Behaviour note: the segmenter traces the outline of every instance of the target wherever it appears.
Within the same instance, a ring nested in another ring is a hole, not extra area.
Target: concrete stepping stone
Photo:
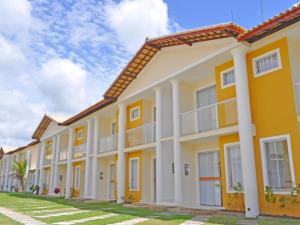
[[[56,209],[52,209],[46,210],[48,209],[43,210],[39,210],[31,211],[31,213],[45,213],[49,212],[64,211],[75,211],[79,209],[76,208],[60,208]]]
[[[80,223],[84,223],[85,222],[97,220],[109,218],[115,216],[119,215],[117,214],[112,213],[108,214],[96,216],[86,218],[75,220],[64,222],[58,222],[53,224],[60,225],[71,225]]]
[[[0,213],[22,224],[27,225],[43,225],[47,224],[40,221],[36,220],[33,218],[29,216],[10,210],[9,209],[0,207]]]
[[[135,219],[127,220],[125,221],[112,224],[108,224],[111,225],[133,225],[139,223],[144,222],[149,220],[149,218],[133,218]]]
[[[258,225],[258,224],[257,220],[239,220],[237,223],[237,225]]]
[[[182,225],[200,225],[205,224],[205,221],[207,221],[209,217],[210,216],[204,216],[200,215],[202,216],[197,216],[192,218],[191,220],[185,221],[186,222],[179,224]]]
[[[77,211],[74,211],[61,213],[49,214],[37,216],[34,217],[38,218],[43,218],[56,217],[70,215],[82,213],[86,212],[90,212],[90,210],[81,210]]]

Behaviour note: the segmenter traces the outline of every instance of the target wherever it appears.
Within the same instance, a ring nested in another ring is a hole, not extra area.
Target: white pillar
[[[256,168],[255,164],[254,151],[253,139],[252,126],[250,105],[248,83],[247,69],[246,60],[246,56],[247,48],[241,45],[240,47],[233,49],[231,53],[232,53],[234,60],[234,65],[236,85],[237,107],[238,113],[238,117],[239,135],[240,141],[243,182],[245,205],[246,217],[257,217],[259,213],[258,194],[257,189]]]
[[[65,198],[69,198],[73,197],[70,195],[72,194],[71,191],[72,185],[71,187],[72,177],[72,166],[73,150],[74,134],[74,130],[71,126],[69,129],[69,140],[68,145],[67,162],[67,169],[66,186],[66,194]]]
[[[19,187],[19,181],[15,175],[13,175],[13,185],[15,189],[14,191],[16,191]],[[14,162],[18,162],[20,160],[20,156],[19,153],[16,153],[16,161]]]
[[[53,190],[57,187],[58,177],[59,170],[58,169],[59,154],[60,150],[60,135],[58,134],[56,135],[56,139],[55,156],[54,169],[53,186]]]
[[[5,174],[5,159],[3,156],[2,161],[1,176],[1,191],[5,190],[4,189]]]
[[[174,177],[174,190],[175,204],[180,205],[182,204],[182,185],[183,187],[182,180],[182,159],[181,144],[179,140],[180,136],[180,89],[179,82],[176,78],[170,83],[172,83],[173,99],[173,127],[174,131],[173,132],[174,137],[173,141],[174,147],[174,172],[175,170]]]
[[[162,149],[162,145],[161,141],[162,133],[162,89],[158,86],[156,89],[155,87],[156,105],[156,202],[158,203],[162,201],[163,193],[163,168]]]
[[[45,152],[45,143],[43,140],[41,149],[40,162],[40,169],[39,184],[39,195],[43,194],[43,188],[44,184],[43,186],[44,178],[44,170],[43,166],[44,168]]]
[[[90,180],[91,182],[90,172],[91,156],[92,151],[91,146],[92,136],[92,121],[93,120],[89,119],[87,121],[87,137],[86,162],[85,168],[84,193],[84,198],[88,198],[89,196]]]
[[[57,147],[56,144],[56,135],[52,137],[52,150],[51,148],[52,152],[51,165],[50,177],[49,188],[49,195],[53,195],[54,193],[54,181],[55,167],[56,147]]]
[[[39,185],[39,181],[40,167],[40,158],[42,145],[43,144],[39,143],[37,155],[36,166],[35,172],[34,185]]]
[[[125,147],[125,135],[126,129],[125,131],[126,123],[126,107],[124,103],[122,103],[118,105],[119,109],[118,128],[118,151],[117,180],[117,201],[118,203],[122,203],[124,202],[125,182],[125,155],[124,151]]]
[[[94,141],[93,158],[93,168],[92,185],[92,199],[97,199],[97,185],[99,176],[98,175],[98,160],[97,156],[98,152],[99,134],[99,119],[96,115],[94,118]]]
[[[9,191],[9,186],[8,188],[9,184],[9,166],[10,156],[9,154],[6,158],[6,163],[5,168],[6,166],[5,173],[5,181],[4,185],[5,187],[4,186],[5,191]]]

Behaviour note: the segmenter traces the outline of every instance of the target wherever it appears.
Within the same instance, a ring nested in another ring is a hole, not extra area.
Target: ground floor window
[[[233,143],[229,144],[225,144],[225,155],[226,171],[227,191],[227,192],[231,192],[239,190],[242,190],[243,186],[243,180],[242,171],[241,160],[240,147],[239,143]]]
[[[139,187],[139,159],[137,158],[133,158],[129,160],[129,189],[132,191],[138,191]]]
[[[281,136],[261,139],[261,150],[263,167],[264,183],[265,186],[269,186],[275,191],[287,191],[291,189],[295,180],[292,158],[291,145],[289,135]]]

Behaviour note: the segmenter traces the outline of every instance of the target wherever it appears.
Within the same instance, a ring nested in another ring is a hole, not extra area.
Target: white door
[[[197,124],[198,132],[201,132],[216,129],[217,127],[217,117],[216,94],[216,90],[215,86],[213,86],[197,91],[196,101],[197,107]]]
[[[217,151],[210,151],[212,152],[207,152],[199,153],[198,158],[199,177],[199,181],[200,205],[203,206],[221,206],[221,194],[220,171],[220,167],[219,152]]]
[[[114,196],[115,190],[115,183],[114,185],[115,179],[115,166],[114,164],[110,164],[109,180],[109,199],[113,199],[116,197]]]

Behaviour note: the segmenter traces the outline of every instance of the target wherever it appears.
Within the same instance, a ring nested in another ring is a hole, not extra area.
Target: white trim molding
[[[230,68],[224,70],[220,72],[221,85],[221,89],[224,89],[235,85],[235,76],[234,67],[230,67]],[[229,73],[227,72],[231,72],[232,70],[234,74],[234,82],[233,82],[229,84],[224,84],[224,80],[223,77],[224,79],[224,74]]]

